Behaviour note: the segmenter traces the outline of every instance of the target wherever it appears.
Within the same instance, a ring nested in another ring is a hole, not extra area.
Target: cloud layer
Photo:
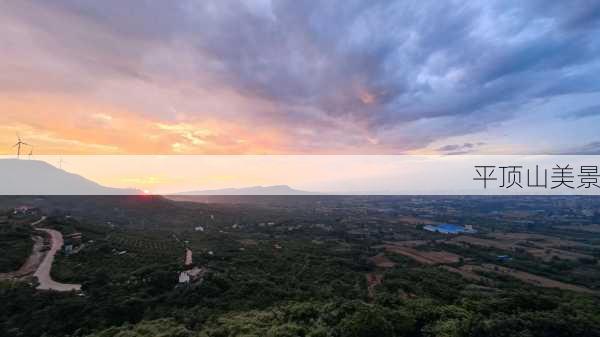
[[[0,41],[7,46],[0,69],[1,99],[21,108],[9,111],[4,103],[4,128],[30,130],[30,138],[43,134],[56,141],[79,142],[83,152],[95,151],[94,146],[106,147],[107,152],[266,153],[399,153],[431,149],[435,152],[471,151],[495,142],[503,145],[503,139],[481,139],[490,129],[521,117],[515,111],[540,102],[572,100],[575,114],[546,115],[547,119],[578,121],[581,117],[598,115],[576,97],[600,92],[600,4],[596,1],[488,1],[484,2],[422,1],[158,1],[32,0],[0,3]],[[60,101],[60,108],[49,108],[61,123],[38,109]],[[548,146],[554,148],[574,146],[554,139]],[[476,146],[449,148],[456,143],[485,145]],[[74,130],[97,129],[94,135]]]

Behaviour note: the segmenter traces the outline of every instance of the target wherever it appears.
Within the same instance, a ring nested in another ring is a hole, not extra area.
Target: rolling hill
[[[0,195],[137,195],[142,194],[139,190],[131,189],[125,189],[106,187],[76,174],[70,173],[42,161],[34,160],[0,159]]]

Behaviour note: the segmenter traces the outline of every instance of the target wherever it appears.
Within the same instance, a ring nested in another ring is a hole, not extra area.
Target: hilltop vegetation
[[[559,298],[533,299],[534,303],[525,304],[528,299],[521,293],[509,293],[500,298],[496,298],[485,301],[473,301],[471,310],[464,306],[438,303],[429,299],[425,299],[390,302],[389,299],[376,303],[367,303],[356,301],[323,303],[313,302],[294,303],[262,310],[249,311],[224,315],[207,322],[199,331],[194,331],[171,319],[166,320],[144,321],[138,324],[104,330],[90,336],[97,337],[176,336],[220,337],[227,336],[265,336],[269,337],[300,336],[314,337],[327,336],[352,337],[366,336],[379,337],[408,336],[446,337],[461,336],[494,337],[523,336],[598,336],[598,317],[565,310],[569,305],[578,305],[582,303],[569,303],[563,307],[556,302]]]

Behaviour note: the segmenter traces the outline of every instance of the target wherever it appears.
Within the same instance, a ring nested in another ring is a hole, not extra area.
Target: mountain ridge
[[[207,190],[195,190],[168,194],[171,196],[204,195],[321,195],[321,193],[311,192],[294,189],[287,185],[277,185],[263,186],[260,185],[256,186],[252,186],[240,188],[209,189]]]
[[[11,159],[0,159],[0,195],[138,195],[143,193],[136,189],[114,188],[101,185],[80,175],[63,170],[43,161],[35,160]]]

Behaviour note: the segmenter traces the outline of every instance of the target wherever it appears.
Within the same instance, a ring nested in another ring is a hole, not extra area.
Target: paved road
[[[66,284],[57,282],[51,279],[50,273],[55,254],[60,250],[63,244],[63,238],[61,233],[55,230],[50,229],[39,228],[37,230],[46,232],[51,237],[51,247],[42,261],[34,275],[38,280],[39,284],[37,289],[42,290],[67,291],[78,291],[81,289],[81,285],[77,284]]]

